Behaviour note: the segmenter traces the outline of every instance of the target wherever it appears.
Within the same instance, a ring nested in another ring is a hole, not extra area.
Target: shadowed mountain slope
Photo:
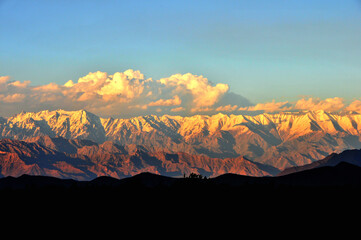
[[[279,176],[286,175],[297,172],[299,172],[316,168],[328,166],[335,166],[343,162],[355,165],[361,167],[361,150],[346,150],[339,154],[334,153],[321,160],[302,166],[288,168],[278,174]]]
[[[98,144],[91,141],[78,139],[70,140],[59,137],[55,139],[46,136],[33,138],[25,141],[6,139],[0,140],[0,172],[1,176],[20,176],[24,174],[51,176],[61,178],[70,178],[80,180],[89,180],[101,176],[110,176],[116,178],[122,178],[138,174],[142,172],[150,172],[167,176],[176,176],[180,177],[184,174],[196,173],[208,176],[215,176],[230,172],[239,174],[257,176],[272,175],[279,172],[275,168],[251,161],[242,157],[221,159],[208,157],[203,155],[194,155],[183,153],[149,152],[141,146],[130,145],[126,147],[108,141],[101,144]]]

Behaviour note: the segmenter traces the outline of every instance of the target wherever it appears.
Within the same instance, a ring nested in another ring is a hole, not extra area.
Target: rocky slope
[[[361,150],[355,149],[354,150],[350,150],[342,151],[344,152],[338,154],[334,153],[321,160],[308,164],[301,166],[299,166],[287,168],[278,174],[278,176],[281,176],[290,174],[304,171],[318,168],[323,167],[332,167],[337,165],[341,163],[346,163],[351,164],[355,166],[361,167]]]
[[[272,168],[259,163],[255,163],[242,157],[221,159],[219,158],[211,158],[203,155],[192,155],[184,153],[149,152],[142,147],[132,146],[125,147],[108,141],[100,144],[87,140],[69,140],[61,137],[55,138],[45,137],[37,137],[24,141],[5,139],[0,140],[0,176],[20,176],[24,174],[50,176],[62,178],[70,178],[80,180],[87,180],[102,176],[108,176],[119,178],[135,175],[141,172],[149,172],[169,176],[181,177],[185,174],[195,173],[213,177],[226,173],[234,173],[251,176],[259,176],[272,175],[278,172],[277,169]]]
[[[263,114],[255,116],[217,114],[212,116],[198,115],[189,117],[171,116],[167,115],[161,116],[152,115],[127,119],[101,118],[84,110],[76,111],[56,110],[58,111],[43,111],[36,113],[24,112],[9,118],[0,119],[0,137],[22,140],[45,135],[52,137],[60,136],[67,139],[88,139],[101,144],[108,140],[123,146],[142,146],[149,152],[187,153],[193,155],[203,155],[214,158],[235,158],[243,156],[248,159],[275,167],[282,170],[288,167],[304,165],[323,158],[334,152],[340,152],[346,149],[361,148],[361,114],[352,112],[340,114],[333,114],[322,111],[293,113]]]

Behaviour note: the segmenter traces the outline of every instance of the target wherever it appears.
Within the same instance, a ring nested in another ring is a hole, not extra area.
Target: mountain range
[[[357,150],[355,149],[353,150],[346,150],[341,153],[337,154],[338,153],[333,153],[325,158],[321,160],[308,164],[301,166],[291,167],[284,170],[277,174],[277,176],[282,176],[314,169],[324,167],[332,167],[336,166],[341,163],[346,163],[359,167],[361,167],[361,150]]]
[[[116,178],[123,178],[135,175],[144,172],[148,172],[168,176],[179,177],[193,173],[202,175],[212,177],[227,173],[234,173],[251,176],[262,176],[273,175],[279,171],[275,168],[259,163],[253,162],[243,157],[229,158],[213,158],[203,155],[194,155],[183,153],[150,152],[140,146],[122,146],[109,141],[99,144],[89,140],[75,139],[66,139],[61,137],[51,138],[48,136],[38,136],[25,141],[6,139],[0,140],[0,176],[12,176],[17,177],[24,174],[50,176],[61,178],[70,178],[78,180],[89,180],[101,176],[110,176]]]
[[[300,166],[322,159],[333,153],[339,153],[347,149],[356,149],[361,148],[361,114],[355,112],[333,113],[322,111],[289,112],[273,114],[264,113],[255,116],[218,114],[213,116],[201,115],[186,117],[165,115],[161,116],[150,115],[125,119],[102,118],[84,110],[74,111],[54,110],[56,111],[23,112],[8,118],[0,118],[0,137],[17,140],[27,140],[39,136],[60,137],[71,140],[90,140],[100,145],[108,141],[127,148],[140,148],[151,153],[163,152],[171,154],[179,154],[200,155],[206,157],[220,159],[234,159],[241,158],[282,170],[289,167]]]

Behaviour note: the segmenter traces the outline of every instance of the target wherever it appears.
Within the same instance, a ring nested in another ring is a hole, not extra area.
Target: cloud
[[[0,76],[0,92],[2,92],[7,91],[7,87],[9,83],[10,77],[11,76]]]
[[[143,103],[143,105],[139,104],[135,105],[130,105],[129,104],[128,109],[138,109],[147,110],[148,109],[148,105],[144,105]]]
[[[0,101],[7,103],[14,103],[21,102],[25,99],[26,95],[25,94],[15,93],[16,94],[6,95],[6,96],[2,94],[0,94]]]
[[[62,88],[63,87],[59,85],[54,83],[49,83],[49,84],[41,86],[33,87],[32,89],[33,91],[46,92],[57,92],[61,90]]]
[[[25,88],[32,82],[28,81],[21,82],[19,81],[15,81],[8,84],[11,86],[14,86],[20,88]]]
[[[255,111],[272,112],[287,111],[292,109],[288,101],[282,102],[275,102],[275,100],[272,100],[272,102],[264,103],[259,103],[254,106],[244,107],[239,108],[239,111],[251,111],[251,112]]]
[[[182,102],[179,96],[175,95],[177,96],[173,96],[175,97],[171,99],[165,99],[167,100],[162,99],[156,100],[158,101],[151,102],[147,105],[150,106],[176,106],[181,104]]]
[[[215,114],[219,112],[238,114],[250,114],[269,113],[287,111],[323,110],[328,112],[347,111],[361,112],[361,99],[356,99],[346,106],[345,99],[337,97],[322,99],[315,97],[304,97],[293,102],[285,101],[277,102],[273,100],[269,102],[253,104],[247,99],[230,91],[229,85],[222,83],[213,84],[205,77],[189,73],[185,74],[176,74],[157,80],[145,77],[140,71],[129,69],[123,72],[117,72],[110,74],[101,71],[91,72],[77,80],[68,80],[65,84],[47,83],[43,85],[33,86],[30,81],[13,81],[10,76],[0,76],[0,100],[1,116],[7,116],[15,114],[22,110],[29,111],[51,110],[60,109],[71,110],[86,109],[101,116],[129,117],[156,113],[163,114],[179,114],[184,116],[194,114]]]
[[[361,101],[359,100],[355,100],[349,104],[350,105],[346,107],[345,110],[348,111],[353,111],[361,113]]]
[[[194,75],[189,73],[183,75],[179,74],[175,74],[167,78],[163,78],[158,81],[167,87],[172,88],[174,93],[177,93],[183,95],[190,95],[192,99],[192,111],[202,110],[207,109],[212,106],[229,90],[229,86],[227,84],[219,83],[214,86],[208,81],[208,79],[201,76]]]
[[[176,107],[178,108],[173,108],[169,111],[174,112],[181,112],[187,110],[183,107]]]
[[[344,100],[344,99],[339,97],[329,98],[322,100],[318,98],[313,98],[311,97],[307,99],[303,98],[297,101],[294,106],[294,109],[303,110],[309,110],[313,111],[318,110],[323,110],[328,112],[332,112],[339,111],[345,107]]]
[[[75,84],[71,79],[63,85],[68,89],[64,93],[69,96],[75,98],[74,100],[82,101],[87,101],[100,100],[106,102],[114,101],[119,102],[128,102],[135,98],[139,97],[143,93],[145,88],[145,84],[150,80],[144,81],[144,75],[138,71],[136,71],[129,69],[124,72],[117,72],[112,75],[108,75],[108,73],[99,71],[95,72],[91,72],[85,76],[78,79],[78,80]]]
[[[194,114],[215,114],[219,112],[238,114],[250,114],[269,113],[287,111],[323,110],[328,112],[347,111],[361,112],[361,99],[356,99],[346,106],[345,99],[337,97],[322,99],[315,97],[304,97],[293,102],[285,101],[277,102],[273,100],[269,102],[253,104],[247,99],[230,91],[229,85],[222,83],[213,84],[206,78],[200,75],[186,74],[176,74],[157,80],[145,77],[140,71],[129,69],[123,72],[117,72],[110,74],[101,71],[91,72],[75,81],[69,79],[65,84],[47,83],[43,85],[33,86],[30,81],[13,81],[10,76],[0,76],[0,100],[1,116],[7,116],[15,114],[22,110],[29,111],[51,110],[60,109],[71,110],[86,109],[101,116],[129,117],[156,113],[163,114],[179,114],[184,116]]]
[[[10,76],[0,76],[0,85],[4,85],[9,82],[10,78]]]
[[[117,72],[110,74],[101,71],[91,72],[75,80],[69,80],[61,84],[51,82],[43,85],[33,86],[30,81],[11,81],[10,76],[4,76],[0,77],[0,104],[8,104],[5,112],[2,112],[3,116],[14,114],[20,109],[27,111],[38,111],[46,109],[50,110],[59,109],[71,110],[86,109],[95,113],[101,116],[118,116],[127,117],[151,114],[158,112],[164,114],[177,112],[186,115],[191,113],[204,112],[214,113],[215,109],[221,106],[229,105],[231,103],[224,104],[222,99],[232,99],[229,90],[229,85],[222,83],[212,84],[207,78],[189,73],[185,74],[174,74],[169,77],[153,81],[152,78],[146,78],[140,71],[129,69],[123,72]],[[233,103],[232,106],[237,105],[241,106],[243,104]]]
[[[236,111],[238,109],[238,105],[233,105],[233,106],[229,104],[230,105],[223,106],[219,106],[221,107],[216,108],[216,111],[223,112],[229,112]]]
[[[203,107],[201,108],[192,108],[191,107],[190,112],[195,114],[196,113],[202,113],[213,114],[215,110],[214,108],[208,107]]]
[[[255,112],[260,113],[264,112],[271,113],[275,112],[294,111],[312,111],[323,110],[327,112],[336,112],[345,110],[350,111],[361,111],[361,101],[357,100],[353,102],[347,107],[346,107],[344,99],[339,97],[327,98],[323,100],[319,98],[311,97],[306,98],[302,98],[294,102],[285,101],[283,102],[276,102],[274,99],[270,102],[263,103],[259,103],[253,106],[241,107],[237,110],[250,113]]]
[[[102,96],[106,100],[112,100],[113,96],[114,98],[125,99],[123,100],[128,101],[131,99],[138,97],[143,93],[144,89],[144,75],[138,71],[134,71],[130,69],[122,73],[118,72],[113,75],[109,76],[102,87],[97,93]]]

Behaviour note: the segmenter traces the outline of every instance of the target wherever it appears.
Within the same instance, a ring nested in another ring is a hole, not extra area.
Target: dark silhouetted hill
[[[339,154],[334,153],[321,160],[316,161],[312,163],[302,166],[300,166],[288,168],[278,174],[278,176],[287,175],[293,173],[299,172],[316,168],[330,166],[335,166],[343,162],[349,163],[357,166],[361,167],[361,150],[346,150]]]
[[[68,179],[61,179],[52,177],[23,175],[19,177],[5,177],[0,179],[0,193],[2,206],[10,212],[30,212],[35,215],[39,213],[39,208],[44,213],[58,214],[64,217],[73,217],[77,214],[92,217],[96,214],[105,214],[126,219],[132,216],[135,221],[139,221],[136,214],[141,214],[149,216],[164,216],[180,218],[189,217],[201,219],[205,216],[211,217],[219,214],[242,215],[243,219],[258,219],[269,220],[275,217],[308,217],[312,214],[334,214],[336,208],[338,212],[355,212],[359,206],[361,186],[361,168],[348,163],[341,163],[335,166],[322,167],[277,177],[252,177],[233,174],[225,174],[211,179],[189,178],[177,178],[167,177],[151,173],[142,173],[128,178],[120,179],[105,176],[89,181],[79,181]]]
[[[226,174],[213,178],[204,179],[196,178],[173,178],[147,172],[123,179],[118,179],[106,176],[99,177],[90,181],[78,181],[71,179],[63,179],[52,177],[23,175],[17,178],[9,176],[0,179],[0,190],[9,189],[41,189],[54,187],[65,189],[75,188],[84,189],[91,188],[95,189],[104,187],[118,189],[126,188],[131,185],[134,189],[141,188],[153,189],[155,188],[185,190],[203,188],[207,188],[216,190],[224,187],[236,190],[246,186],[260,187],[273,188],[280,188],[285,187],[289,188],[296,187],[361,187],[361,167],[345,162],[342,162],[335,166],[329,166],[316,168],[276,177],[253,177],[234,174]]]

